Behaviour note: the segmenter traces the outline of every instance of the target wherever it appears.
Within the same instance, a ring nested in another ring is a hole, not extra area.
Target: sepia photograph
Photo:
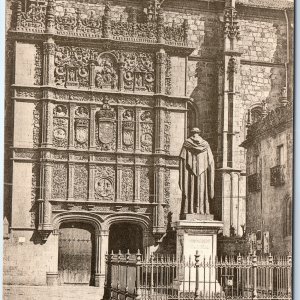
[[[294,43],[294,0],[5,0],[5,28],[4,95],[3,214],[2,299],[7,300],[153,300],[289,300],[296,299],[293,293],[293,241],[294,184]]]

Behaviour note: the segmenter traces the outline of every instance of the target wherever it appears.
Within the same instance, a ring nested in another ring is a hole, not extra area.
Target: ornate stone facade
[[[237,231],[244,222],[245,185],[244,166],[244,152],[238,146],[243,139],[246,126],[245,115],[249,109],[265,100],[271,109],[284,83],[286,51],[285,18],[281,7],[254,8],[261,13],[252,12],[252,6],[238,1],[204,1],[182,3],[178,1],[126,1],[122,5],[117,0],[107,4],[93,0],[8,1],[7,62],[8,67],[6,105],[6,180],[13,184],[5,186],[5,197],[9,203],[5,205],[5,214],[10,223],[12,248],[19,236],[26,236],[25,248],[33,254],[32,261],[39,265],[41,256],[47,257],[47,262],[37,270],[25,264],[17,282],[23,284],[29,276],[31,284],[41,284],[46,272],[57,272],[57,258],[50,253],[57,253],[57,232],[61,224],[73,220],[90,223],[96,228],[97,248],[103,254],[96,263],[99,277],[104,275],[104,254],[107,250],[108,236],[107,231],[114,222],[128,221],[140,226],[147,237],[142,245],[146,250],[165,235],[170,214],[173,222],[179,215],[180,192],[178,185],[178,156],[183,141],[186,137],[188,124],[193,115],[204,137],[211,145],[218,164],[216,191],[213,212],[217,218],[224,221],[224,234],[228,236],[230,227],[233,223]],[[238,212],[232,212],[229,207],[240,207]],[[42,244],[38,251],[32,241]],[[192,106],[195,114],[189,114]],[[22,179],[19,174],[31,180]],[[287,95],[292,95],[288,87]]]

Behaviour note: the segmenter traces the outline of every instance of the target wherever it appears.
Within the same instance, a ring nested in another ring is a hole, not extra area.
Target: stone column
[[[116,202],[121,202],[122,200],[122,165],[119,165],[118,163],[117,168],[117,172],[116,189]]]
[[[159,94],[165,94],[165,89],[166,69],[166,62],[167,56],[164,49],[160,49],[160,51],[156,53],[156,93]]]
[[[46,33],[50,34],[54,34],[56,33],[55,24],[55,11],[56,9],[55,4],[55,0],[48,0],[48,2],[46,10]]]
[[[89,164],[89,173],[88,190],[88,201],[94,201],[95,199],[94,193],[95,189],[95,170],[96,166],[93,164]]]
[[[135,151],[136,153],[140,153],[141,152],[140,137],[140,122],[141,108],[137,107],[135,111],[135,127],[136,131],[135,140]]]
[[[75,164],[71,162],[70,164],[69,162],[68,175],[68,192],[67,199],[70,201],[74,200],[74,178]]]
[[[95,136],[95,128],[96,122],[95,117],[96,109],[96,105],[92,104],[91,106],[90,104],[90,129],[89,140],[90,138],[89,146],[90,150],[94,150],[96,149],[95,142],[96,137]]]
[[[164,206],[163,208],[164,200],[164,189],[165,187],[164,182],[164,178],[165,168],[163,167],[164,161],[161,157],[155,164],[156,165],[154,171],[154,178],[155,200],[156,206],[154,210],[153,221],[153,235],[155,236],[156,240],[159,240],[165,232],[164,217]]]
[[[53,103],[50,102],[50,100],[44,100],[43,103],[43,113],[42,132],[42,147],[51,147],[52,145],[53,124],[53,107],[54,109]]]
[[[117,116],[118,120],[117,125],[117,151],[123,152],[122,151],[123,146],[122,135],[122,119],[123,107],[118,106],[117,109]]]
[[[38,230],[40,234],[43,241],[45,241],[53,230],[52,221],[52,210],[50,201],[51,199],[51,191],[52,185],[51,181],[52,169],[52,163],[49,161],[45,161],[41,163],[41,187],[42,185],[41,193],[41,197],[39,201],[39,223]],[[46,152],[43,154],[46,159],[50,158],[50,152]]]
[[[135,176],[134,181],[134,202],[139,202],[140,200],[140,178],[141,170],[141,166],[137,165],[135,165],[134,176]]]
[[[90,66],[89,81],[90,88],[93,89],[95,86],[95,66],[94,62],[91,62]]]
[[[54,60],[55,56],[55,46],[56,46],[54,41],[51,37],[47,40],[48,41],[43,43],[43,50],[44,48],[43,57],[43,85],[55,86],[54,70],[55,66]]]
[[[155,153],[161,154],[165,154],[164,143],[164,137],[165,115],[164,110],[162,106],[162,101],[164,101],[160,98],[157,98],[156,100],[155,115]]]
[[[216,199],[218,199],[218,203],[222,203],[222,219],[224,223],[223,234],[230,235],[230,223],[238,216],[234,216],[237,212],[232,209],[234,191],[234,187],[238,187],[240,183],[239,176],[232,176],[234,172],[240,172],[239,154],[233,154],[240,152],[238,139],[239,133],[239,128],[235,125],[239,123],[240,113],[238,106],[238,102],[236,88],[239,83],[239,69],[240,53],[236,42],[239,38],[239,30],[235,0],[225,0],[224,19],[224,55],[222,61],[219,65],[219,101],[218,110],[219,108],[218,120],[222,127],[218,127],[219,140],[218,138],[219,148],[221,155],[218,159],[216,177]],[[237,204],[241,200],[237,199]],[[235,231],[240,231],[237,227]]]
[[[75,104],[71,103],[70,106],[69,129],[69,149],[72,150],[74,149],[74,126],[75,108]]]
[[[95,286],[100,287],[103,289],[104,285],[105,275],[106,266],[105,265],[105,256],[108,252],[108,245],[109,231],[107,230],[102,230],[97,234],[96,235],[96,267],[95,282]]]

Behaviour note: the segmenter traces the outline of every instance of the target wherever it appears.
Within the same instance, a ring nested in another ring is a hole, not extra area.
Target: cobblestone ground
[[[3,300],[62,300],[74,299],[81,300],[101,300],[100,293],[101,292],[100,288],[95,287],[83,286],[58,286],[54,287],[44,286],[17,286],[3,285]]]

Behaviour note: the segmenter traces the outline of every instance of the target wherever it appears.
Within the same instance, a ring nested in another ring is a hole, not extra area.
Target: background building
[[[203,137],[210,143],[217,164],[216,179],[216,196],[211,208],[215,218],[224,221],[224,235],[242,235],[246,219],[246,168],[245,151],[238,146],[245,140],[248,109],[255,117],[260,118],[264,101],[270,109],[276,107],[282,88],[286,87],[288,99],[292,94],[292,49],[293,6],[289,1],[205,1],[113,1],[109,4],[94,0],[81,1],[49,0],[17,0],[7,1],[6,80],[5,192],[4,215],[5,231],[4,256],[4,282],[10,284],[24,284],[41,285],[54,282],[103,284],[105,252],[123,247],[135,251],[140,247],[144,252],[156,250],[171,222],[179,218],[181,194],[178,184],[178,157],[181,146],[191,127],[199,126]],[[81,266],[75,263],[79,256],[83,257]]]
[[[247,139],[242,144],[247,150],[247,183],[246,230],[252,243],[252,249],[264,254],[271,253],[277,255],[285,255],[292,250],[292,211],[293,183],[293,113],[292,106],[290,103],[286,106],[280,106],[270,112],[259,121],[251,125],[248,130]],[[286,98],[281,98],[285,102]]]

